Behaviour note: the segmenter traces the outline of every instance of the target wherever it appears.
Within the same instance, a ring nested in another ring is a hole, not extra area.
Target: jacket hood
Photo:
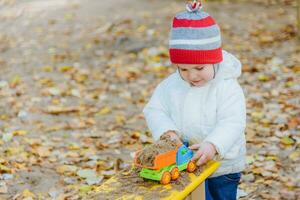
[[[223,61],[220,63],[219,64],[215,79],[218,80],[230,79],[234,78],[234,79],[238,78],[241,74],[241,64],[239,60],[233,55],[223,50]]]

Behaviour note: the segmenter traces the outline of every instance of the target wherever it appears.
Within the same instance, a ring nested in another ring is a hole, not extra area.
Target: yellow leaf
[[[48,157],[51,153],[48,147],[45,147],[41,146],[43,147],[39,147],[36,149],[36,153],[41,157]]]
[[[111,109],[109,107],[105,107],[101,109],[97,114],[98,115],[104,115],[109,113],[110,111],[111,113]]]
[[[124,123],[125,121],[125,116],[123,114],[119,114],[115,116],[115,121],[118,123]]]
[[[97,161],[96,166],[97,166],[97,170],[106,170],[107,168],[107,164],[108,166],[107,162],[103,161]]]
[[[61,73],[62,72],[66,72],[70,71],[74,69],[73,66],[64,66],[59,69]]]
[[[264,171],[263,170],[262,168],[256,168],[252,169],[252,172],[255,174],[260,174]]]
[[[21,77],[19,75],[15,75],[17,76],[14,76],[10,82],[10,86],[14,88],[15,87],[20,84],[21,80]]]
[[[278,158],[275,156],[266,156],[266,160],[272,160],[276,161]]]
[[[93,45],[90,43],[89,43],[85,45],[86,50],[87,49],[91,49]]]
[[[75,16],[71,13],[66,13],[64,16],[65,20],[72,20],[74,17]]]
[[[156,66],[158,67],[153,67],[152,70],[154,72],[159,72],[167,70],[167,67],[165,66]]]
[[[286,87],[291,87],[295,85],[296,84],[292,81],[289,81],[285,82],[285,84]]]
[[[16,136],[22,136],[27,134],[28,132],[25,130],[17,130],[13,132],[13,135]]]
[[[296,66],[292,67],[292,70],[296,73],[300,72],[300,65],[298,66]]]
[[[263,118],[264,114],[261,112],[252,112],[251,115],[252,120],[257,121]]]
[[[159,62],[161,59],[159,55],[154,55],[156,56],[152,56],[151,59],[150,57],[151,61],[155,62]]]
[[[138,27],[137,31],[141,33],[146,31],[145,30],[148,28],[144,25],[142,25]]]
[[[83,193],[86,193],[92,190],[92,186],[86,185],[82,185],[79,187],[79,191]]]
[[[80,107],[67,107],[57,106],[51,105],[47,107],[45,111],[44,109],[44,112],[52,114],[58,114],[63,113],[76,112],[80,111]]]
[[[147,97],[149,95],[149,91],[145,90],[142,90],[141,93],[143,96],[143,97]]]
[[[80,148],[78,145],[74,144],[70,144],[68,147],[69,150],[79,150]]]
[[[4,121],[8,119],[9,117],[9,116],[5,114],[1,114],[3,115],[0,115],[0,119]]]
[[[11,171],[12,170],[4,165],[0,164],[0,172],[3,173],[10,173]]]
[[[24,164],[18,163],[14,163],[13,166],[13,168],[19,170],[23,170],[27,169],[27,168],[26,164],[22,163]]]
[[[271,35],[262,35],[260,38],[260,42],[264,44],[267,43],[275,42],[274,41],[274,37]]]
[[[168,48],[164,47],[165,46],[161,46],[159,47],[160,53],[160,55],[165,57],[169,56],[169,52]]]
[[[52,72],[53,71],[53,67],[51,66],[46,66],[42,68],[44,70],[42,71],[48,72]]]
[[[79,83],[82,83],[86,81],[88,77],[86,74],[77,74],[74,76],[74,80]]]
[[[27,197],[35,197],[35,196],[30,190],[26,189],[25,189],[22,194],[22,196],[26,198]]]
[[[61,103],[60,99],[55,98],[53,99],[52,99],[51,103],[54,105],[59,105]]]
[[[293,152],[289,155],[289,158],[294,161],[297,161],[300,157],[300,152],[299,151],[295,151]]]
[[[63,165],[58,167],[57,166],[56,170],[58,173],[63,174],[68,173],[75,174],[76,170],[77,172],[77,167],[72,165]]]
[[[265,75],[259,75],[258,78],[259,81],[261,81],[265,82],[270,80],[270,77]]]
[[[134,131],[131,135],[132,138],[139,139],[141,135],[142,134],[138,131]]]
[[[50,87],[53,87],[54,85],[53,81],[49,78],[41,78],[41,80],[40,78],[38,82],[42,85]]]
[[[286,137],[281,138],[281,143],[285,145],[291,145],[295,143],[294,139],[293,139],[289,137],[285,136]]]
[[[23,151],[24,150],[22,146],[18,146],[20,147],[9,147],[5,150],[5,154],[6,153],[10,155],[17,154]]]

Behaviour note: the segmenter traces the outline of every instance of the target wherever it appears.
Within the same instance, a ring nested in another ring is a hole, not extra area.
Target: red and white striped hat
[[[222,54],[220,29],[213,18],[209,14],[205,12],[201,11],[202,6],[200,2],[196,1],[192,3],[188,3],[186,7],[187,11],[179,13],[174,17],[170,35],[169,46],[170,59],[172,63],[179,64],[213,64],[220,63],[223,59]]]

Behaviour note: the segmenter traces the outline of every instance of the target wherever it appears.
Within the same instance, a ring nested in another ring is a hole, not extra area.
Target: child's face
[[[214,78],[214,73],[213,64],[179,64],[177,65],[182,78],[193,86],[200,87],[206,84],[206,83]]]

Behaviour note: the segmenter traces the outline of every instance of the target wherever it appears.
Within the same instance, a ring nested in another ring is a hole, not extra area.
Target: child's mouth
[[[192,85],[198,85],[203,81],[201,80],[197,81],[191,81]]]

